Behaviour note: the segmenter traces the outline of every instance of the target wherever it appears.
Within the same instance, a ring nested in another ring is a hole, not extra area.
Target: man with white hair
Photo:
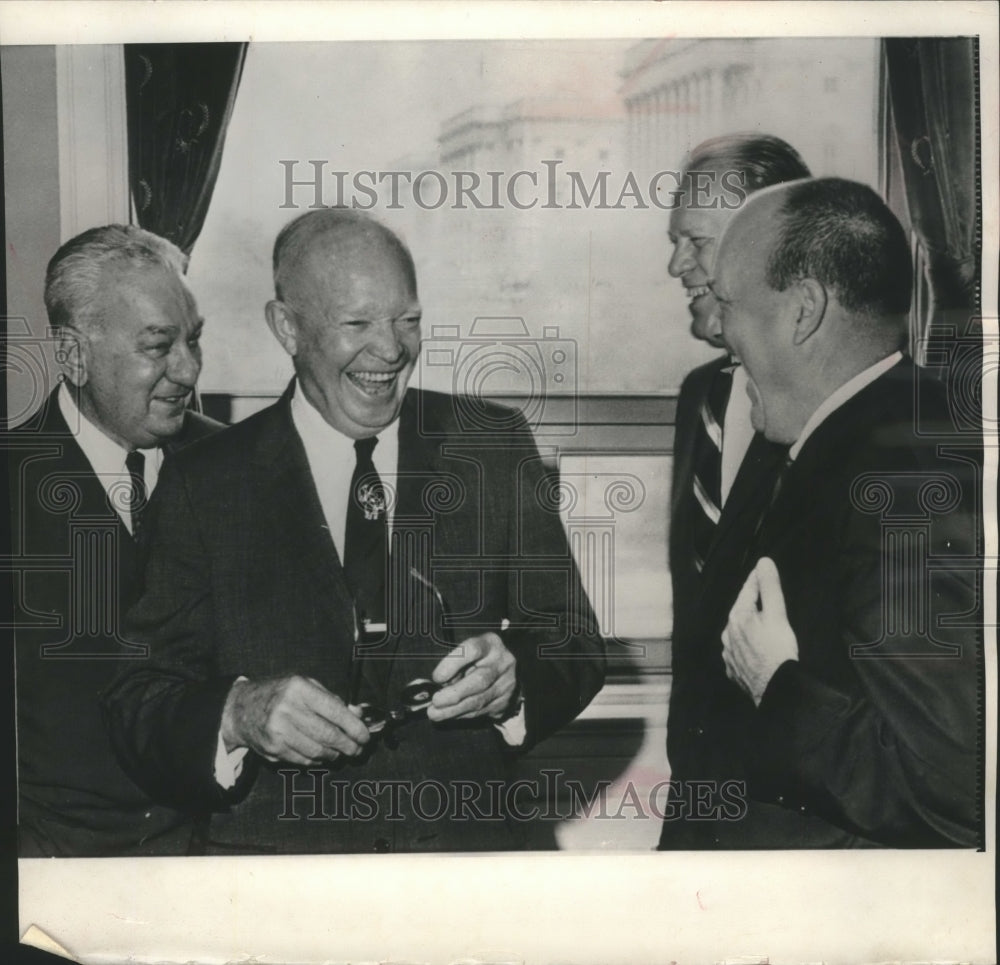
[[[65,243],[49,261],[44,298],[57,351],[60,384],[32,417],[8,435],[15,580],[14,605],[19,773],[19,848],[22,856],[84,856],[185,853],[191,822],[176,811],[157,806],[119,769],[103,726],[98,697],[125,664],[143,653],[123,635],[119,618],[137,597],[142,515],[165,456],[219,426],[188,409],[201,368],[201,317],[182,276],[187,258],[172,243],[135,226],[112,225],[91,229]]]

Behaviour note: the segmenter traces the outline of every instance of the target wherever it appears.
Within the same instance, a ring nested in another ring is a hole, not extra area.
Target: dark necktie
[[[767,520],[778,500],[782,490],[790,468],[793,464],[793,460],[786,451],[783,461],[774,478],[773,486],[767,502],[763,508],[755,526],[753,542],[755,548],[761,538],[761,533]]]
[[[350,487],[345,530],[344,565],[346,578],[362,616],[372,623],[385,623],[385,597],[388,550],[388,530],[385,491],[372,460],[372,454],[377,441],[377,437],[355,440],[356,464]]]
[[[132,535],[135,540],[139,540],[142,524],[142,516],[147,503],[147,493],[144,475],[145,455],[136,449],[128,453],[125,460],[125,466],[130,478],[130,492],[129,501]]]
[[[692,484],[694,498],[693,517],[691,524],[693,560],[696,571],[701,572],[713,540],[722,509],[721,476],[724,415],[732,387],[732,374],[735,366],[729,365],[719,370],[713,378],[700,408],[697,445]]]

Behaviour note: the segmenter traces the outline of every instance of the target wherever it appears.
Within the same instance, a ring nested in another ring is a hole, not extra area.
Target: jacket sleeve
[[[758,766],[788,798],[870,838],[893,846],[977,846],[980,833],[978,774],[982,683],[981,576],[976,567],[977,511],[970,498],[932,515],[930,527],[904,523],[895,529],[882,518],[853,509],[846,524],[840,559],[841,640],[852,672],[839,681],[812,671],[796,660],[783,663],[770,682],[759,707]],[[919,506],[918,486],[929,477],[913,473],[894,481],[893,510]],[[948,566],[936,566],[923,555],[921,545],[949,554]],[[970,483],[964,497],[976,490]]]
[[[604,642],[582,583],[558,512],[557,493],[558,472],[545,468],[529,429],[522,424],[523,435],[509,451],[517,453],[512,497],[514,507],[508,518],[508,542],[515,564],[508,570],[508,606],[512,626],[501,636],[516,658],[518,680],[524,699],[526,734],[525,746],[531,746],[575,719],[603,686],[606,660]]]
[[[217,809],[246,794],[255,774],[255,756],[248,753],[241,776],[233,789],[224,792],[215,781],[214,764],[223,706],[235,676],[217,676],[213,648],[213,612],[209,553],[177,457],[166,461],[147,514],[148,540],[144,592],[125,620],[125,632],[129,639],[144,646],[147,654],[119,676],[104,694],[102,705],[111,741],[124,768],[154,799],[173,806],[199,810]]]

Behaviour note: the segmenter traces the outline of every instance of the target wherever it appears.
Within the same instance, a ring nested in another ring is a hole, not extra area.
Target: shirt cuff
[[[518,711],[515,715],[495,724],[495,726],[508,746],[518,747],[524,744],[526,737],[526,721],[524,704],[522,700]]]
[[[238,778],[242,772],[244,759],[248,751],[247,747],[237,747],[231,752],[226,751],[221,732],[218,738],[214,767],[215,780],[222,789],[228,790],[234,787]]]
[[[230,752],[226,750],[225,743],[220,729],[217,740],[217,745],[214,763],[214,776],[217,783],[223,790],[228,790],[234,787],[238,778],[242,772],[244,759],[248,751],[248,747],[238,747]],[[248,679],[241,675],[234,683]]]

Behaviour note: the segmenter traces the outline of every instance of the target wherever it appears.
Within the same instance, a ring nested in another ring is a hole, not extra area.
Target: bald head
[[[841,384],[904,345],[911,273],[908,246],[901,226],[878,195],[866,186],[841,179],[808,179],[768,188],[753,195],[732,219],[721,240],[712,287],[719,302],[723,338],[744,364],[751,383],[754,425],[774,441],[793,442],[810,414]]]
[[[359,267],[372,260],[389,262],[398,267],[415,293],[416,279],[412,257],[404,244],[392,231],[358,211],[345,208],[328,208],[307,212],[286,225],[278,235],[273,250],[273,269],[276,298],[293,301],[303,284],[309,285],[319,275],[332,276],[330,280],[336,285],[339,276],[357,272]]]

